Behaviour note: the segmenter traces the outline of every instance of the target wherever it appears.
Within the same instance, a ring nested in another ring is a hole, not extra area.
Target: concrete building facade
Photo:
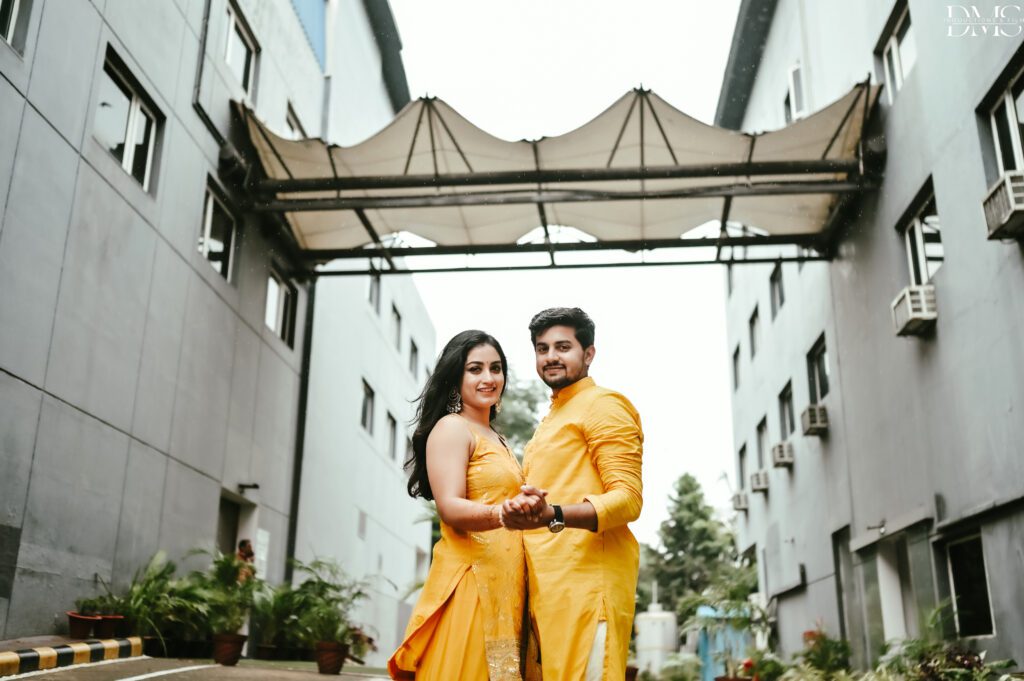
[[[247,162],[231,101],[243,101],[272,127],[290,136],[360,136],[381,128],[408,99],[399,53],[400,43],[385,1],[223,0],[148,2],[124,0],[3,0],[0,21],[0,465],[0,639],[59,630],[75,599],[99,592],[102,581],[121,585],[159,548],[178,560],[194,547],[230,549],[241,536],[254,539],[260,573],[274,583],[283,579],[297,519],[296,459],[311,286],[283,225],[245,213],[240,188]],[[404,313],[425,329],[430,326],[415,294],[397,285]],[[343,341],[354,349],[379,330],[354,323]],[[414,554],[395,561],[394,570],[415,570]],[[423,352],[432,352],[433,336],[423,330]]]
[[[958,5],[880,0],[859,3],[743,0],[716,117],[717,124],[744,130],[772,129],[821,108],[867,77],[885,86],[868,135],[884,138],[886,150],[879,188],[864,194],[840,218],[837,252],[827,263],[733,266],[727,277],[728,348],[734,369],[733,415],[738,487],[739,548],[758,563],[760,590],[775,617],[779,648],[787,655],[802,649],[801,633],[820,622],[830,634],[848,637],[860,668],[877,660],[884,642],[923,635],[928,614],[948,598],[944,632],[997,659],[1024,655],[1021,572],[1024,567],[1024,420],[1014,417],[1024,403],[1024,361],[1016,350],[1024,338],[1024,303],[1017,294],[1024,279],[1024,251],[1013,235],[1012,175],[1024,166],[1020,150],[1024,53],[1018,24],[985,22],[1008,5],[985,2]],[[997,207],[1001,185],[1011,197]],[[1001,229],[1003,238],[987,238],[992,228]],[[907,298],[921,305],[908,313]],[[827,414],[827,430],[815,424]]]

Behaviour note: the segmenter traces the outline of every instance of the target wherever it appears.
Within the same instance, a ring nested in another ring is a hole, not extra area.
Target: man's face
[[[594,346],[584,349],[577,339],[573,328],[568,326],[553,326],[537,336],[534,346],[537,372],[541,379],[550,387],[556,391],[572,384],[588,375],[589,365],[593,359],[595,351]]]

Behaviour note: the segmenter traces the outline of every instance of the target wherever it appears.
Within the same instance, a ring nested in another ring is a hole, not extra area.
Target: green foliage
[[[786,672],[790,667],[769,650],[754,650],[750,656],[744,663],[744,670],[760,681],[778,681]]]
[[[831,679],[837,672],[850,670],[850,661],[851,649],[848,641],[830,637],[820,625],[814,629],[805,631],[802,636],[806,647],[797,655],[806,665],[823,673],[825,679]]]
[[[733,537],[728,528],[715,517],[713,508],[707,503],[699,483],[692,474],[684,474],[677,481],[669,502],[669,519],[663,522],[659,532],[662,548],[652,560],[651,572],[666,596],[661,603],[674,610],[683,622],[693,617],[699,604],[704,602],[701,597],[709,588],[716,587],[716,599],[727,592],[732,600],[745,601],[746,595],[752,592],[750,570],[734,567],[737,557]],[[752,586],[756,589],[756,574]]]
[[[701,662],[697,656],[691,653],[677,653],[669,655],[657,678],[660,681],[700,681]]]
[[[245,622],[252,607],[258,585],[252,565],[242,560],[232,553],[224,554],[217,552],[212,554],[213,559],[210,567],[204,572],[193,572],[190,579],[206,602],[207,608],[206,629],[209,634],[236,633]]]
[[[351,611],[356,603],[366,596],[363,583],[348,578],[336,562],[325,559],[316,559],[308,563],[294,562],[297,571],[306,576],[304,581],[292,590],[293,601],[290,607],[297,613],[296,630],[301,641],[310,646],[319,641],[346,643],[359,642],[350,618]]]
[[[495,421],[495,428],[502,434],[517,457],[522,460],[524,447],[532,437],[540,419],[540,407],[548,402],[548,390],[539,380],[518,380],[511,372],[508,377],[506,390],[502,398],[502,409]]]

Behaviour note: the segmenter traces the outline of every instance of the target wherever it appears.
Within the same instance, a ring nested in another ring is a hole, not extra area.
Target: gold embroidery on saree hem
[[[486,641],[485,645],[489,677],[489,681],[521,681],[520,668],[520,641],[513,639],[504,639],[495,641]]]

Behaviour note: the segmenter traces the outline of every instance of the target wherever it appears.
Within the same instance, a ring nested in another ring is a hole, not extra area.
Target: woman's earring
[[[498,401],[495,405],[495,413],[497,414],[501,413],[502,407],[502,402],[500,397]]]
[[[452,388],[449,394],[448,398],[447,410],[449,414],[456,414],[462,412],[462,401],[460,391],[456,388]]]

